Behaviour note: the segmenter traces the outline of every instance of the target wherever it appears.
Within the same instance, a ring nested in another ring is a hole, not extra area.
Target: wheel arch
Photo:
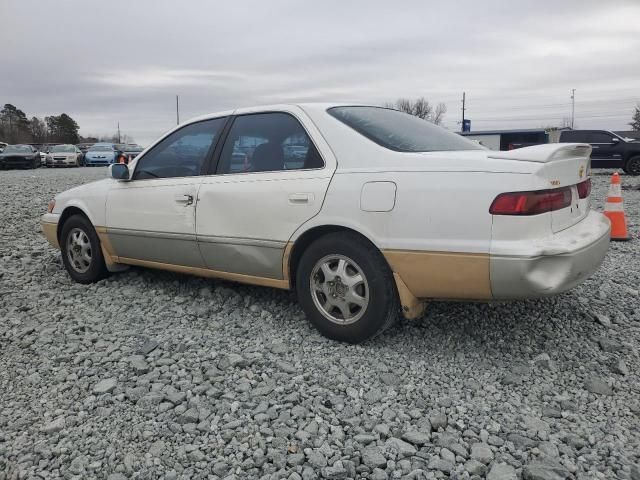
[[[57,228],[56,233],[58,241],[60,243],[60,237],[64,223],[68,220],[67,219],[76,214],[82,215],[93,225],[90,218],[85,211],[78,207],[73,205],[66,207],[61,214],[57,224]]]
[[[408,319],[414,319],[419,317],[423,314],[425,306],[424,302],[416,298],[408,288],[400,277],[393,269],[385,255],[383,249],[373,241],[370,237],[354,228],[335,224],[329,224],[315,226],[307,230],[298,236],[285,254],[284,263],[284,272],[292,290],[295,290],[295,285],[296,273],[300,260],[304,252],[314,241],[323,236],[331,233],[344,232],[354,233],[362,238],[370,244],[380,252],[394,279],[396,293],[400,301],[403,316]]]
[[[630,161],[635,159],[640,158],[640,151],[635,151],[637,152],[629,152],[626,156],[623,161],[623,169],[625,169],[626,170]]]
[[[297,268],[300,260],[305,250],[316,240],[328,234],[342,232],[347,232],[356,234],[364,239],[382,253],[381,249],[366,235],[359,231],[353,228],[335,224],[328,224],[315,226],[305,231],[295,239],[290,248],[289,254],[285,260],[285,273],[288,277],[292,289],[295,289],[295,280]]]

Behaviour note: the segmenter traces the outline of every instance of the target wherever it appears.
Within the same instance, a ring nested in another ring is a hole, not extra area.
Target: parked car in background
[[[90,147],[84,156],[84,164],[87,166],[105,166],[114,163],[117,157],[117,151],[113,143],[96,143]]]
[[[501,300],[551,296],[582,283],[599,267],[608,249],[610,225],[605,216],[590,209],[589,146],[584,144],[548,144],[508,151],[490,151],[458,135],[413,116],[395,110],[370,106],[312,104],[256,107],[209,115],[176,127],[130,164],[111,165],[110,178],[63,192],[50,202],[41,224],[49,243],[61,249],[63,263],[72,280],[89,284],[131,264],[296,291],[303,310],[317,329],[329,338],[358,343],[377,334],[394,322],[400,310],[408,319],[420,316],[428,299]],[[285,149],[293,143],[304,148],[304,160]]]
[[[10,145],[6,146],[0,155],[0,167],[5,168],[16,167],[31,168],[35,169],[41,166],[41,162],[39,152],[34,146],[19,144],[17,145]]]
[[[82,162],[83,166],[85,164],[84,159],[84,157],[91,146],[95,144],[93,143],[81,143],[76,145],[81,151],[83,156],[82,158]]]
[[[51,146],[47,145],[42,145],[38,147],[34,147],[39,150],[39,155],[41,162],[41,166],[46,166],[47,155]]]
[[[0,154],[8,144],[4,142],[0,142]]]
[[[637,176],[640,175],[640,141],[628,138],[622,137],[610,131],[602,130],[569,130],[561,132],[560,143],[586,143],[590,144],[592,148],[591,161],[591,166],[595,168],[622,168],[626,174]]]
[[[82,165],[82,158],[83,156],[81,151],[77,146],[70,144],[65,144],[61,145],[57,145],[50,147],[46,159],[46,167],[67,166],[71,166],[78,167]]]
[[[123,146],[122,153],[127,159],[127,161],[131,161],[137,157],[144,149],[142,146],[135,144],[127,144]]]

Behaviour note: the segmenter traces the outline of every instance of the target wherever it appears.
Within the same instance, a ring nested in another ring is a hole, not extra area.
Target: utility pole
[[[571,114],[571,129],[574,129],[575,109],[575,87],[571,92],[572,107]]]
[[[121,138],[119,122],[118,120],[117,129],[118,143],[121,143]]]
[[[176,96],[176,118],[177,124],[178,126],[180,122],[179,119],[179,98],[177,94]]]
[[[464,131],[465,111],[466,92],[463,91],[462,102],[462,122],[461,131]]]

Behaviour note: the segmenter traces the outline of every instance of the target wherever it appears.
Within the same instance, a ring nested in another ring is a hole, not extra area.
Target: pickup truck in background
[[[637,176],[640,175],[640,141],[622,137],[610,131],[602,130],[568,130],[561,132],[559,142],[562,143],[586,143],[592,145],[591,164],[592,168],[622,168],[626,174]]]

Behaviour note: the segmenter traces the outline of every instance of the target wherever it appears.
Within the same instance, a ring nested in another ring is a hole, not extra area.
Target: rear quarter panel
[[[338,170],[332,180],[320,214],[304,225],[304,230],[317,226],[330,224],[345,226],[358,231],[367,237],[382,250],[393,249],[444,252],[489,253],[491,241],[492,217],[489,213],[489,206],[497,194],[507,190],[531,189],[532,175],[522,174],[478,172],[408,171],[382,172],[351,172]],[[397,186],[394,209],[387,212],[367,212],[362,210],[360,204],[362,187],[368,182],[393,181]]]

